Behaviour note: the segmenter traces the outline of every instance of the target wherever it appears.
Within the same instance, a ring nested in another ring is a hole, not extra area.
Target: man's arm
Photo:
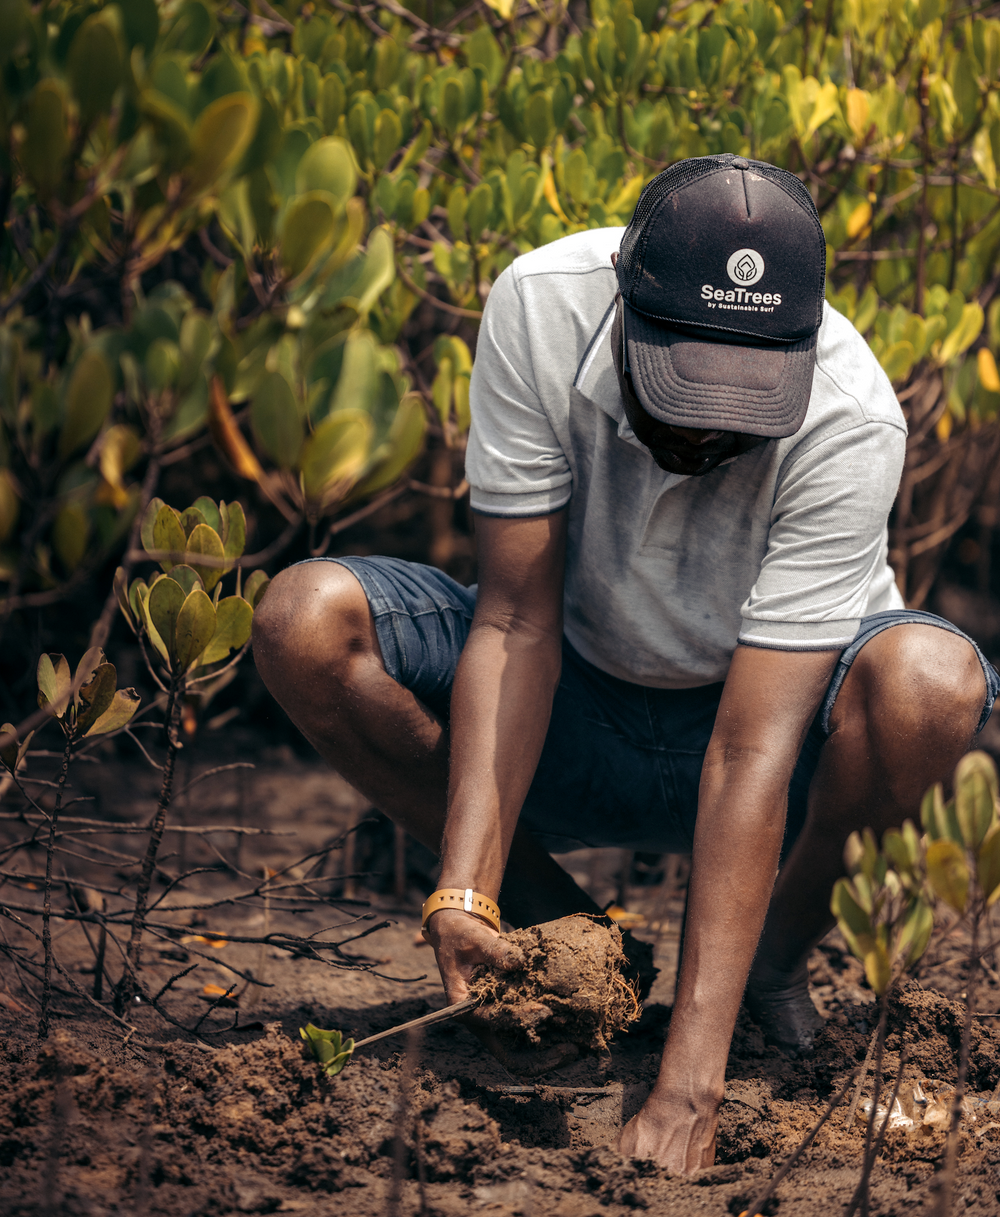
[[[702,773],[688,900],[684,950],[671,1024],[657,1083],[639,1114],[623,1130],[618,1147],[629,1156],[653,1159],[677,1175],[689,1173],[713,1163],[718,1109],[723,1096],[726,1064],[735,1022],[775,880],[785,820],[789,784],[803,741],[831,678],[839,651],[797,652],[738,646],[732,661]]]
[[[474,621],[456,673],[451,702],[451,737],[448,811],[442,850],[441,887],[472,888],[496,901],[521,806],[531,783],[544,741],[561,667],[563,579],[566,538],[566,512],[520,520],[476,516],[480,579]],[[450,1002],[464,998],[473,964],[494,956],[495,933],[480,920],[459,910],[442,910],[429,921],[428,929]]]

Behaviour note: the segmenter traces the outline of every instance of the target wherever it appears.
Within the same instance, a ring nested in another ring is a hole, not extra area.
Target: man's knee
[[[344,566],[330,562],[310,562],[286,568],[272,580],[254,614],[253,641],[255,661],[263,679],[272,691],[291,680],[298,681],[303,669],[326,680],[344,678],[352,659],[378,649],[368,602],[360,583]]]
[[[845,715],[864,714],[869,737],[913,743],[918,739],[937,742],[950,752],[957,745],[967,748],[975,731],[986,696],[985,678],[978,656],[967,639],[938,627],[913,623],[883,631],[861,650],[845,680],[843,705],[836,707],[831,720],[835,728]]]

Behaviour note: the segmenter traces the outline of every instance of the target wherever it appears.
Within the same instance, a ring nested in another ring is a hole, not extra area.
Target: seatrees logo
[[[736,251],[728,259],[726,270],[731,281],[739,286],[734,289],[721,289],[705,283],[701,289],[701,298],[709,303],[708,307],[768,313],[781,304],[781,293],[748,291],[763,277],[765,269],[764,259],[756,250],[745,248]]]
[[[727,263],[727,274],[733,282],[745,287],[751,286],[759,281],[763,275],[765,267],[763,259],[757,251],[747,248],[738,250],[732,254]]]

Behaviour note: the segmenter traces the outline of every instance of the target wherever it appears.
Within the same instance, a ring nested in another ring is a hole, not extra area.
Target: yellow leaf
[[[983,309],[976,301],[965,305],[957,325],[944,339],[936,361],[943,366],[967,349],[978,337],[982,330],[985,319]]]
[[[847,221],[847,235],[849,240],[853,241],[866,232],[870,225],[872,216],[872,207],[867,198],[857,205],[851,213]]]
[[[555,214],[565,223],[570,223],[569,219],[566,215],[561,206],[558,197],[554,178],[550,172],[546,176],[543,187],[543,195]]]
[[[832,81],[828,81],[816,90],[814,106],[805,131],[805,139],[809,138],[830,118],[836,114],[838,107],[838,100],[837,87]]]
[[[959,913],[964,913],[968,897],[969,873],[963,849],[951,840],[942,839],[931,843],[928,847],[926,858],[928,880],[934,893]]]
[[[990,392],[1000,393],[1000,376],[993,353],[988,348],[984,347],[977,352],[978,377],[983,388]]]
[[[867,93],[859,89],[854,88],[847,91],[846,102],[846,113],[848,125],[857,144],[864,144],[869,125],[869,98]]]

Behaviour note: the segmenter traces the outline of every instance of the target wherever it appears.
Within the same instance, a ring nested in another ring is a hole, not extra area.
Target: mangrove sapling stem
[[[860,1207],[861,1217],[869,1217],[870,1184],[870,1176],[874,1160],[872,1145],[883,1078],[883,1066],[888,1006],[889,985],[880,998],[880,1010],[876,1044],[876,1059],[873,1083],[873,1097],[866,1128],[863,1158],[862,1174],[857,1191],[859,1203],[852,1202],[845,1213],[845,1217],[851,1217],[856,1207]]]
[[[848,1128],[852,1126],[860,1100],[863,1087],[875,1049],[878,1033],[877,1028],[872,1034],[857,1083],[856,1089],[848,1109],[845,1124]]]
[[[886,1116],[881,1125],[872,1150],[872,1164],[879,1157],[889,1125],[891,1114],[899,1093],[907,1057],[907,1050],[905,1047],[900,1054],[899,1065],[895,1084],[886,1111]],[[851,1217],[861,1199],[863,1185],[868,1182],[865,1176],[859,1183],[845,1211],[844,1217]]]
[[[758,1194],[746,1208],[746,1214],[758,1214],[774,1193],[779,1185],[801,1156],[811,1144],[829,1118],[846,1096],[861,1066],[856,1066],[851,1072],[841,1089],[828,1103],[824,1112],[808,1134],[779,1169],[762,1192]],[[503,1093],[527,1093],[538,1089],[532,1087],[503,1087]],[[572,1090],[577,1093],[602,1093],[595,1090],[576,1088],[550,1088]]]
[[[418,1018],[363,1039],[355,1043],[354,1050],[392,1036],[455,1018],[473,1009],[478,1003],[476,998],[468,998],[441,1010],[432,1012]]]
[[[116,996],[116,1005],[120,1012],[134,993],[130,973],[137,973],[141,965],[141,949],[147,901],[155,869],[157,856],[164,830],[167,809],[171,801],[176,758],[180,747],[177,730],[180,702],[178,695],[181,681],[174,676],[170,685],[164,725],[165,729],[167,748],[159,797],[138,882],[127,953],[130,968],[123,973]]]
[[[941,1174],[936,1217],[949,1217],[956,1170],[959,1133],[970,1051],[975,994],[981,960],[978,943],[982,903],[977,901],[972,918],[969,970],[965,998],[965,1008],[957,1080],[954,1093],[945,1156],[945,1164]]]
[[[52,864],[55,850],[55,832],[67,777],[72,747],[72,736],[66,736],[53,811],[49,823],[49,833],[46,852],[46,867],[43,894],[42,925],[42,941],[44,960],[43,991],[38,1033],[40,1039],[47,1039],[49,1032],[49,1007],[51,995],[51,977],[53,960],[50,921],[51,915]]]

